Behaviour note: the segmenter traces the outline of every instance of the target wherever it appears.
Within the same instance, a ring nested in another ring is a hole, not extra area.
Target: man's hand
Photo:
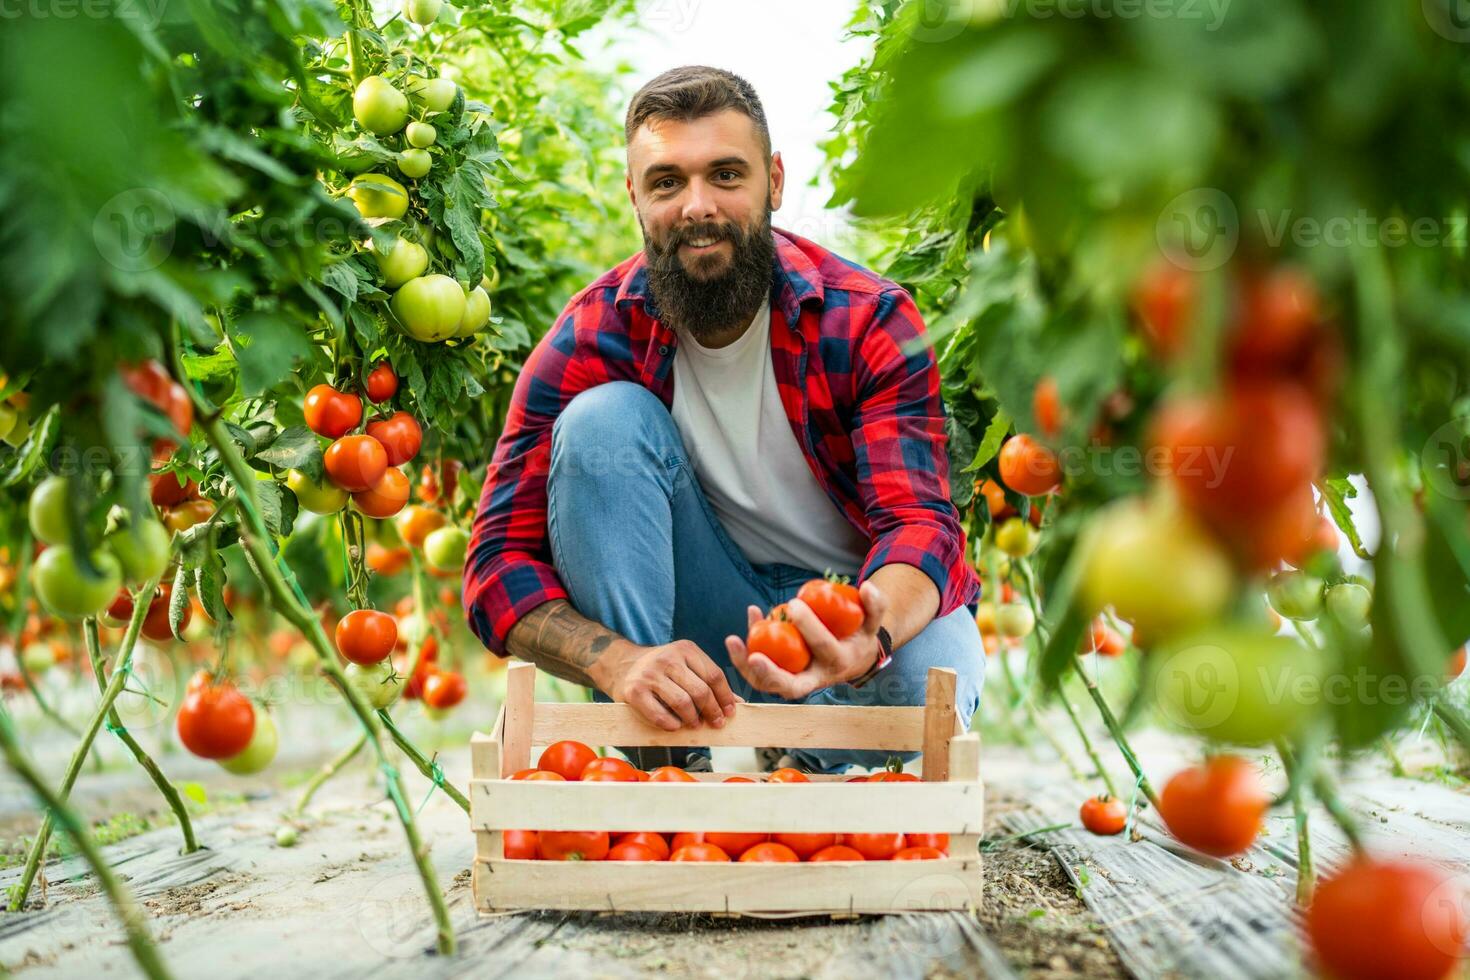
[[[800,673],[792,673],[778,667],[765,655],[748,652],[743,637],[727,636],[726,644],[734,666],[756,689],[777,695],[787,700],[797,700],[816,690],[859,677],[870,668],[881,654],[877,631],[888,611],[888,601],[880,590],[869,580],[860,585],[859,594],[866,617],[857,632],[843,640],[837,640],[805,602],[795,598],[786,604],[787,614],[804,638],[812,654],[811,663]],[[754,626],[764,615],[756,606],[748,608],[749,625]]]
[[[668,731],[697,727],[703,722],[720,728],[734,712],[737,699],[731,690],[722,670],[692,641],[678,640],[664,646],[646,647],[622,641],[608,648],[587,671],[600,689],[616,700],[631,705],[651,724]]]

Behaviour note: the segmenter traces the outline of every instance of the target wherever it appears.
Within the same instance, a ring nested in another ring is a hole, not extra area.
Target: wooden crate
[[[472,737],[471,820],[478,844],[471,882],[476,908],[481,914],[529,909],[714,912],[746,915],[876,913],[978,907],[981,894],[979,842],[985,816],[977,734],[967,734],[955,710],[955,673],[938,667],[929,671],[925,707],[881,707],[742,704],[725,727],[665,732],[646,723],[626,704],[534,702],[534,666],[516,663],[508,668],[507,695],[492,732]],[[723,784],[729,773],[697,774],[699,783],[651,783],[511,781],[509,775],[530,765],[531,749],[570,738],[592,745],[807,747],[923,751],[923,782],[848,783],[843,776],[814,776],[810,784]],[[547,862],[505,859],[502,831],[521,828],[555,830],[783,832],[806,833],[941,832],[950,834],[950,856],[942,860],[780,864],[732,863]]]

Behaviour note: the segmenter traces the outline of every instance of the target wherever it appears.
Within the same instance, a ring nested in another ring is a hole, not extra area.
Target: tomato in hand
[[[675,849],[668,860],[678,862],[730,862],[730,856],[717,846],[709,843],[692,843]]]
[[[787,847],[801,859],[806,860],[816,853],[835,844],[836,836],[831,834],[814,833],[810,834],[778,833],[773,836],[776,842]]]
[[[1306,931],[1312,947],[1325,972],[1345,980],[1438,980],[1450,976],[1464,949],[1467,932],[1464,893],[1442,870],[1425,864],[1402,860],[1381,860],[1361,855],[1320,883],[1306,916]]]
[[[663,835],[655,832],[629,832],[613,834],[613,844],[635,843],[646,847],[655,852],[657,861],[667,860],[671,852],[669,840]]]
[[[366,516],[378,519],[384,519],[392,517],[401,511],[408,500],[410,489],[408,478],[400,469],[390,466],[384,470],[378,481],[368,490],[352,493],[353,506]]]
[[[397,467],[413,459],[419,452],[422,442],[422,430],[417,421],[408,412],[398,411],[386,419],[371,421],[366,427],[366,434],[380,443],[386,452],[388,467]]]
[[[397,392],[399,385],[399,379],[389,363],[385,361],[378,363],[368,375],[366,379],[366,390],[369,401],[375,404],[380,404],[392,398]]]
[[[763,619],[755,623],[750,629],[747,640],[747,648],[751,654],[759,653],[769,658],[776,667],[794,673],[805,670],[812,660],[810,650],[796,625],[788,620]]]
[[[382,445],[377,440],[365,435],[349,435],[338,439],[329,446],[323,456],[324,470],[333,483],[351,493],[366,491],[378,483],[387,468],[387,457]]]
[[[1029,496],[1041,496],[1052,492],[1059,488],[1062,480],[1061,464],[1050,450],[1036,442],[1028,434],[1016,433],[1002,445],[998,458],[998,466],[1002,482],[1013,491]]]
[[[641,842],[625,841],[613,845],[609,850],[605,860],[614,861],[654,862],[663,860],[657,851]]]
[[[336,644],[342,656],[353,663],[368,665],[380,662],[391,654],[396,643],[398,634],[397,623],[393,617],[380,611],[363,609],[350,612],[339,620],[335,629]]]
[[[619,781],[632,782],[639,781],[637,768],[624,760],[611,757],[595,758],[588,762],[579,775],[580,780],[587,780],[590,774],[599,773],[614,777]]]
[[[526,830],[508,830],[503,833],[504,857],[513,860],[539,860],[538,847],[538,835],[536,831]]]
[[[1237,756],[1218,754],[1202,764],[1178,772],[1165,786],[1160,801],[1160,814],[1171,833],[1183,843],[1207,854],[1224,858],[1246,851],[1258,835],[1270,800],[1250,763]]]
[[[453,707],[463,701],[467,692],[467,685],[463,676],[455,671],[436,670],[430,673],[424,683],[422,699],[427,707],[444,710]]]
[[[251,741],[255,727],[255,713],[252,703],[229,681],[217,681],[202,669],[190,681],[176,719],[176,730],[182,744],[194,755],[213,760],[229,758],[243,751]]]
[[[862,853],[846,845],[839,844],[824,848],[811,856],[808,860],[812,862],[843,861],[861,861],[866,859]]]
[[[609,834],[605,831],[540,831],[538,843],[538,852],[542,860],[601,860],[607,857],[610,847]]]
[[[1091,797],[1083,803],[1080,809],[1080,819],[1084,827],[1094,834],[1107,836],[1119,834],[1126,825],[1128,815],[1126,807],[1122,801],[1106,794]]]
[[[538,768],[557,773],[567,780],[574,781],[580,780],[583,770],[598,757],[592,749],[583,743],[572,740],[563,740],[551,744],[544,749],[538,761]]]
[[[362,418],[362,401],[354,394],[339,391],[327,384],[318,384],[308,391],[303,402],[303,416],[308,427],[317,434],[332,439],[338,439],[357,427]]]
[[[656,768],[649,773],[649,782],[699,782],[695,777],[679,767],[673,766],[662,766]]]
[[[796,596],[811,609],[837,640],[842,640],[857,632],[864,620],[865,615],[858,589],[843,579],[813,579],[802,585]]]
[[[843,843],[863,855],[866,860],[889,860],[906,846],[905,835],[901,833],[871,833],[869,834],[844,834]]]
[[[737,860],[743,863],[797,863],[801,858],[789,847],[779,842],[762,842],[750,847],[742,852]]]

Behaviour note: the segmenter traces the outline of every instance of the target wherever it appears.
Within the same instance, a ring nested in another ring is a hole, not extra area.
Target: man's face
[[[638,129],[629,145],[627,187],[643,233],[655,298],[662,310],[699,335],[734,325],[740,316],[749,317],[770,287],[770,213],[780,205],[785,172],[778,154],[766,165],[759,136],[750,117],[734,110],[727,110],[691,121],[654,119]]]

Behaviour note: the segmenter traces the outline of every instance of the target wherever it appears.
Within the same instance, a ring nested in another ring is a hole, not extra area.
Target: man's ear
[[[625,171],[625,184],[630,200],[636,211],[637,205],[637,201],[630,172]]]
[[[780,209],[784,187],[784,164],[778,151],[773,154],[770,165],[770,189],[771,207],[773,211]]]

